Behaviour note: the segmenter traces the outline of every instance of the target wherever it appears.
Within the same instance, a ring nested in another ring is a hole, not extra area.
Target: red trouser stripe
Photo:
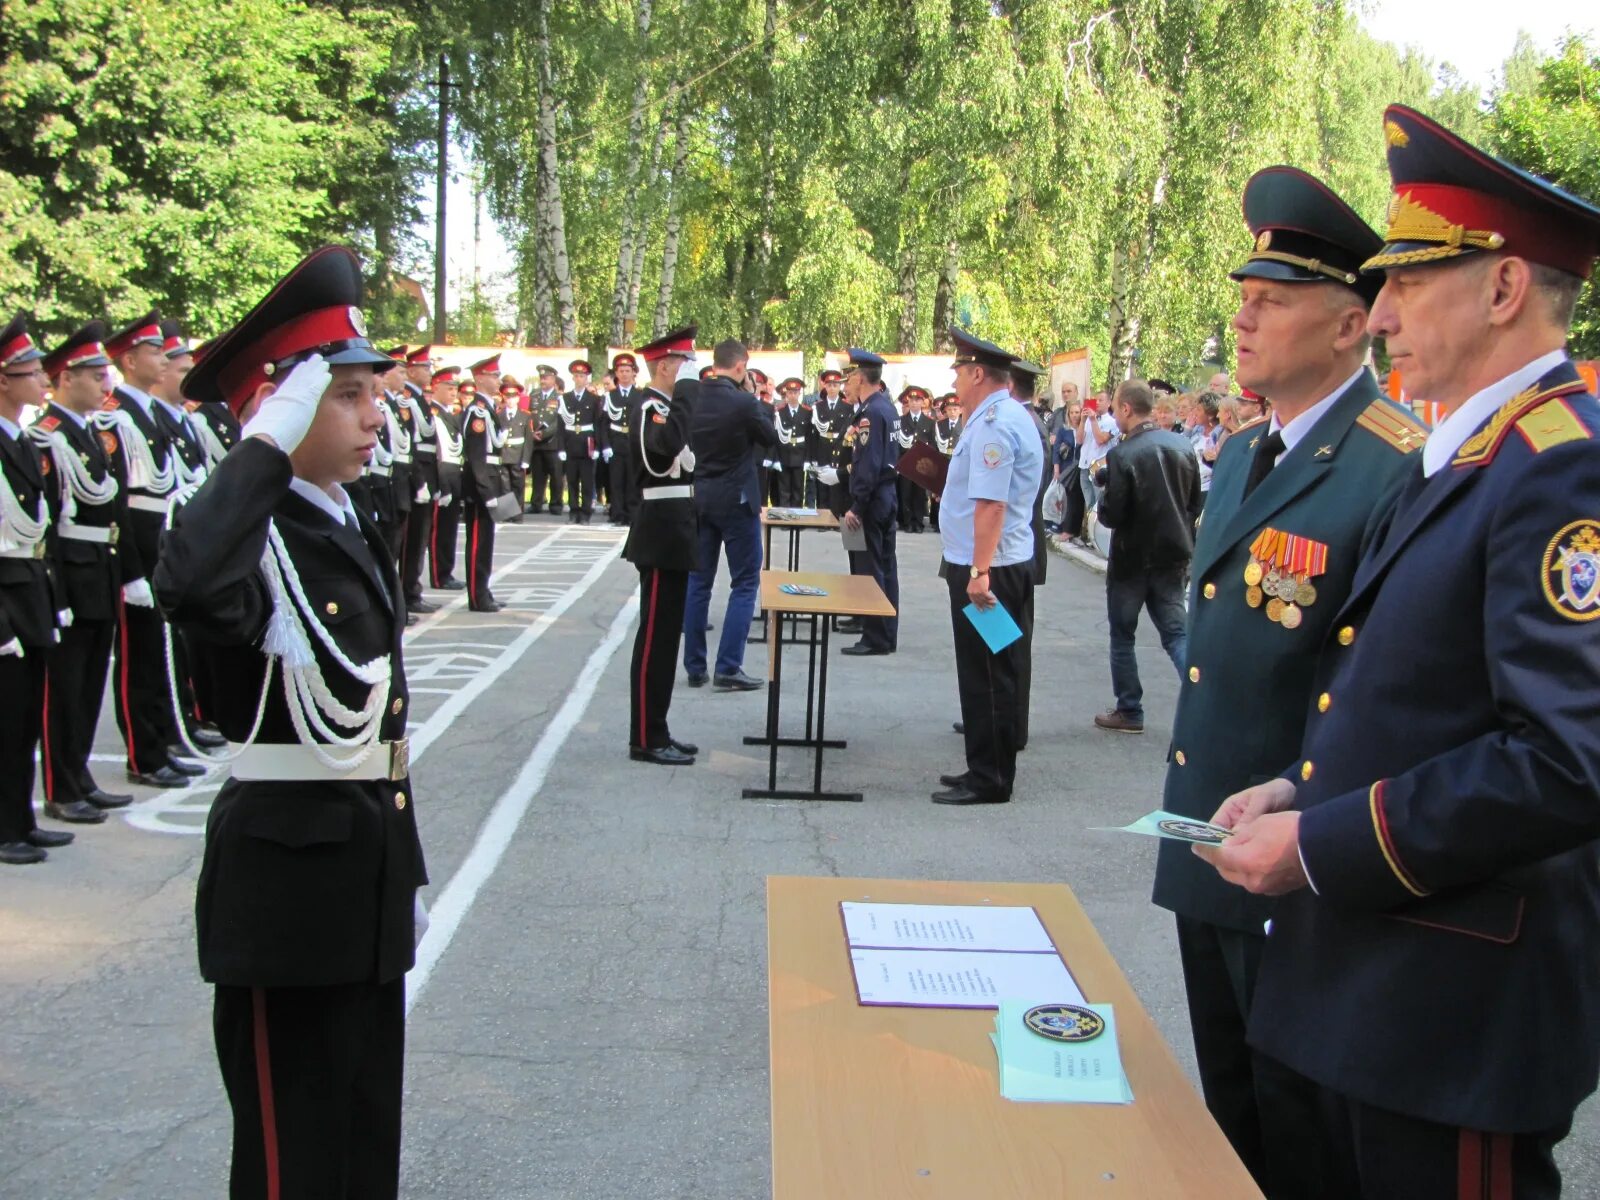
[[[649,749],[647,729],[648,725],[647,684],[650,666],[660,576],[659,569],[652,569],[649,608],[646,618],[644,642],[639,681],[639,705],[640,719],[639,723],[640,749]]]
[[[267,1200],[280,1200],[279,1152],[271,1071],[265,995],[261,987],[252,988],[255,1063],[257,1076],[259,1105],[261,1112]]]
[[[118,617],[120,649],[118,667],[118,683],[117,694],[121,705],[129,768],[138,771],[144,770],[138,758],[133,719],[129,699],[129,635],[125,601],[118,595]]]
[[[430,577],[433,587],[437,588],[443,585],[438,570],[437,543],[438,515],[439,510],[436,504],[432,511],[429,541]]]
[[[1514,1138],[1508,1134],[1491,1134],[1463,1128],[1460,1132],[1458,1152],[1458,1200],[1513,1200],[1513,1160]]]
[[[475,607],[478,603],[477,591],[479,530],[481,523],[481,518],[474,508],[470,515],[471,527],[469,545],[468,580],[469,596],[469,604]]]
[[[47,665],[45,675],[43,709],[41,758],[43,766],[45,796],[47,801],[54,804],[53,777],[50,732],[50,671]]]

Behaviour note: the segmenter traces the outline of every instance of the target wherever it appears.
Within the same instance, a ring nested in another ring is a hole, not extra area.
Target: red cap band
[[[293,356],[320,347],[365,337],[365,326],[359,310],[350,306],[342,305],[306,313],[272,329],[269,333],[247,350],[234,355],[219,376],[218,383],[223,393],[236,408],[263,383],[272,380],[275,364]]]
[[[11,366],[18,358],[27,353],[38,348],[27,333],[24,333],[0,349],[0,368]]]
[[[134,328],[107,343],[106,349],[110,356],[117,357],[142,344],[162,345],[164,341],[159,325],[152,324]]]
[[[1414,242],[1468,250],[1497,250],[1587,278],[1599,248],[1592,241],[1573,236],[1573,229],[1550,219],[1549,211],[1535,212],[1521,207],[1506,199],[1460,186],[1429,183],[1396,184],[1386,237],[1388,242]]]

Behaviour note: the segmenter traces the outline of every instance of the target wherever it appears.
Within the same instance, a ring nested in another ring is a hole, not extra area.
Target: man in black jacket
[[[749,355],[743,344],[730,338],[715,346],[712,376],[701,384],[689,440],[694,458],[694,500],[699,523],[698,567],[689,577],[685,610],[683,663],[691,687],[707,682],[706,623],[712,586],[722,548],[726,544],[731,584],[714,670],[714,685],[718,691],[759,689],[761,682],[745,674],[741,666],[757,594],[762,555],[759,516],[763,501],[756,463],[779,445],[779,438],[756,397],[742,389]]]
[[[1139,609],[1148,609],[1164,648],[1181,676],[1186,656],[1184,583],[1194,546],[1194,525],[1204,505],[1197,459],[1188,440],[1156,426],[1153,419],[1154,395],[1147,383],[1137,379],[1124,381],[1115,392],[1113,412],[1123,436],[1109,456],[1098,485],[1104,488],[1098,519],[1114,531],[1107,575],[1111,671],[1116,707],[1094,718],[1098,728],[1125,733],[1143,733],[1142,691],[1134,648]]]

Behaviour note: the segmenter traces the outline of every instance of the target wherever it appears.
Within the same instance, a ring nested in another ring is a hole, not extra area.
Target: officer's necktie
[[[1273,431],[1263,437],[1257,447],[1245,485],[1244,496],[1248,497],[1272,470],[1278,457],[1284,452],[1285,444],[1280,431]]]

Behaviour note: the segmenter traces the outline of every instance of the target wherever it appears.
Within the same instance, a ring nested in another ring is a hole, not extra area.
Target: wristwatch
[[[989,569],[984,569],[980,570],[975,565],[970,568],[970,574],[972,579],[976,579],[989,574]]]

